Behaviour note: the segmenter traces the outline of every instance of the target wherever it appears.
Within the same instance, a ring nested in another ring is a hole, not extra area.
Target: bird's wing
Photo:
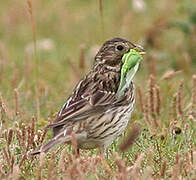
[[[89,116],[97,114],[101,112],[105,112],[108,108],[112,106],[117,99],[116,98],[115,94],[111,93],[104,92],[100,91],[98,91],[92,95],[87,95],[80,100],[73,103],[69,106],[64,108],[64,109],[61,113],[57,118],[57,121],[49,125],[48,127],[52,127],[52,128],[63,125],[71,121],[77,121],[87,119]]]
[[[118,99],[115,92],[108,91],[104,90],[100,90],[96,88],[98,86],[90,86],[93,87],[89,90],[83,91],[84,86],[80,85],[80,87],[76,88],[77,92],[77,95],[73,96],[76,98],[70,97],[65,105],[64,105],[57,118],[56,121],[48,125],[48,127],[54,128],[55,127],[62,126],[66,124],[71,121],[79,121],[84,120],[91,116],[98,114],[102,112],[105,112],[113,106],[120,105],[118,106],[122,105],[122,102],[125,102],[125,97],[120,98],[122,99]],[[78,94],[80,94],[80,96],[78,98]],[[81,95],[80,93],[82,91]]]

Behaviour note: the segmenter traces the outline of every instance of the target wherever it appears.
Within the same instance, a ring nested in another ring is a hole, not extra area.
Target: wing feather
[[[108,106],[112,106],[112,102],[111,101],[109,102],[106,100],[116,99],[113,97],[109,97],[115,95],[111,93],[109,94],[108,95],[105,91],[105,94],[102,93],[103,96],[101,98],[99,92],[97,96],[97,93],[92,96],[86,97],[85,99],[81,99],[81,100],[64,109],[64,110],[59,116],[57,121],[53,123],[48,125],[48,127],[52,127],[53,128],[59,126],[64,125],[69,122],[73,120],[74,121],[84,120],[88,118],[90,115],[94,115],[100,113],[100,112],[104,112],[110,107]],[[98,99],[99,96],[100,98]],[[105,100],[107,101],[104,101]]]
[[[119,97],[117,97],[115,92],[100,89],[99,86],[100,85],[97,81],[97,83],[93,82],[92,84],[88,82],[88,83],[85,82],[85,78],[81,84],[80,82],[75,91],[72,96],[71,96],[63,107],[58,116],[56,120],[52,123],[47,126],[51,128],[56,128],[60,126],[63,126],[70,122],[86,120],[89,116],[93,116],[100,113],[105,112],[114,106],[118,105],[120,106],[126,102],[126,97],[117,98]]]

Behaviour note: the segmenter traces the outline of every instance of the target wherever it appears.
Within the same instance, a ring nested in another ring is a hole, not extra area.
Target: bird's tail
[[[41,146],[39,150],[37,151],[32,152],[31,155],[35,155],[39,154],[43,152],[45,153],[47,152],[56,145],[62,142],[69,142],[71,140],[71,136],[69,134],[67,137],[66,132],[62,132],[60,133],[56,136],[47,142],[45,145]]]

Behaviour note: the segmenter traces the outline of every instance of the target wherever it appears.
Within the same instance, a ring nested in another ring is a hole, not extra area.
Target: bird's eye
[[[122,51],[124,48],[124,46],[120,45],[119,45],[115,48],[119,51]]]

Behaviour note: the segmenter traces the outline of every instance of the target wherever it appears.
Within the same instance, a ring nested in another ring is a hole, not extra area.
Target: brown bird
[[[135,100],[134,95],[134,86],[131,81],[129,85],[124,91],[122,96],[118,97],[116,94],[120,83],[122,63],[122,56],[131,49],[136,49],[139,51],[143,51],[143,49],[124,39],[120,38],[115,38],[105,42],[95,57],[93,66],[91,70],[77,85],[71,95],[63,106],[54,122],[48,125],[49,128],[53,128],[54,137],[37,151],[31,154],[38,154],[42,152],[46,152],[57,144],[65,142],[69,143],[72,138],[72,133],[75,133],[77,138],[78,148],[84,149],[101,148],[101,152],[104,152],[107,147],[118,137],[123,133],[130,119]]]

